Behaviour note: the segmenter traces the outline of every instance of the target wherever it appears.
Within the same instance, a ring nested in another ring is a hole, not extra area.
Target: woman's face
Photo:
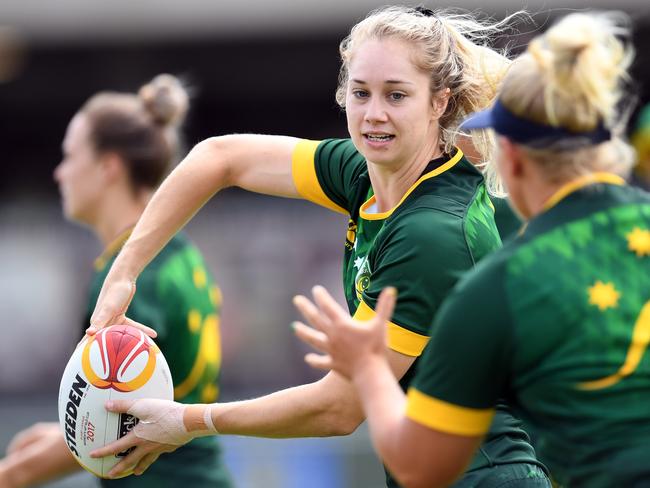
[[[85,116],[78,114],[71,120],[62,143],[63,159],[54,171],[54,179],[58,184],[65,216],[69,219],[90,225],[94,225],[96,210],[105,185],[105,174],[104,167],[98,160],[95,150],[90,144],[89,133],[89,125]]]
[[[348,73],[349,77],[346,95],[346,110],[349,133],[356,147],[368,161],[381,166],[397,168],[412,162],[420,157],[430,158],[438,143],[438,115],[433,107],[429,76],[414,65],[413,61],[417,53],[412,45],[397,38],[368,39],[356,49],[350,61]]]

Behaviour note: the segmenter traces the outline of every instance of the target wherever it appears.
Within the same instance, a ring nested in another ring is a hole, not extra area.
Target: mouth
[[[365,139],[371,142],[387,142],[394,139],[396,137],[395,136],[391,134],[381,133],[364,133],[363,136]]]

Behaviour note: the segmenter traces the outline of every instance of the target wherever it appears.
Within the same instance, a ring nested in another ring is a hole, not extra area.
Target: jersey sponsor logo
[[[345,247],[347,250],[351,250],[355,248],[357,232],[358,228],[356,222],[350,218],[348,225],[346,236]]]
[[[82,369],[92,386],[102,389],[110,388],[122,392],[128,392],[136,390],[143,386],[151,377],[155,369],[157,348],[140,330],[138,337],[127,334],[116,334],[108,333],[109,329],[102,329],[85,344],[82,356]]]
[[[79,454],[76,449],[76,437],[78,413],[78,409],[85,392],[88,387],[88,383],[78,374],[77,374],[71,386],[68,397],[69,400],[66,405],[65,414],[65,438],[68,446],[72,453],[79,457]]]
[[[372,271],[371,273],[370,265],[368,261],[368,256],[356,258],[361,260],[360,262],[360,266],[358,266],[359,271],[357,272],[354,283],[355,283],[355,292],[358,300],[362,300],[362,295],[365,290],[369,287]]]

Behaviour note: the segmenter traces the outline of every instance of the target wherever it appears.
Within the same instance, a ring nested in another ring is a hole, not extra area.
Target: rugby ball
[[[106,477],[111,468],[127,455],[128,451],[98,459],[90,458],[90,452],[124,436],[137,424],[138,419],[128,414],[119,414],[106,411],[105,402],[112,399],[137,399],[144,398],[173,399],[173,385],[170,371],[165,359],[153,340],[137,328],[126,325],[114,325],[100,330],[93,336],[86,336],[78,345],[65,368],[60,385],[58,401],[59,422],[68,448],[83,468],[99,477]]]

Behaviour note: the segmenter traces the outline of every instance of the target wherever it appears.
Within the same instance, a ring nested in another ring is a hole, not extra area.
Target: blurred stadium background
[[[89,233],[63,220],[52,172],[60,157],[60,145],[68,120],[89,96],[99,90],[134,90],[160,72],[179,74],[193,88],[194,98],[186,129],[188,147],[206,137],[231,132],[279,133],[311,138],[346,136],[345,118],[333,101],[338,71],[338,43],[352,24],[383,3],[371,0],[268,0],[242,2],[153,0],[100,2],[83,0],[2,0],[0,7],[0,270],[0,452],[14,433],[37,420],[55,419],[58,381],[79,330],[92,261],[102,250]],[[303,364],[304,348],[293,338],[288,324],[297,317],[289,301],[295,293],[305,293],[318,282],[336,291],[341,302],[340,267],[345,219],[308,204],[228,190],[210,203],[187,228],[190,235],[205,254],[224,294],[222,325],[223,344],[222,401],[246,398],[319,378]],[[224,437],[227,463],[240,487],[381,487],[384,474],[373,455],[364,427],[349,438],[331,439],[273,440]],[[638,54],[633,70],[641,103],[650,101],[648,50],[650,46],[650,18],[646,1],[551,1],[523,4],[502,0],[489,3],[459,0],[454,6],[499,16],[526,6],[534,15],[537,24],[521,26],[526,33],[543,28],[552,18],[575,8],[617,8],[630,12],[635,22],[635,43]],[[91,476],[82,474],[48,487],[96,487]],[[503,39],[514,47],[525,45],[530,33]]]

